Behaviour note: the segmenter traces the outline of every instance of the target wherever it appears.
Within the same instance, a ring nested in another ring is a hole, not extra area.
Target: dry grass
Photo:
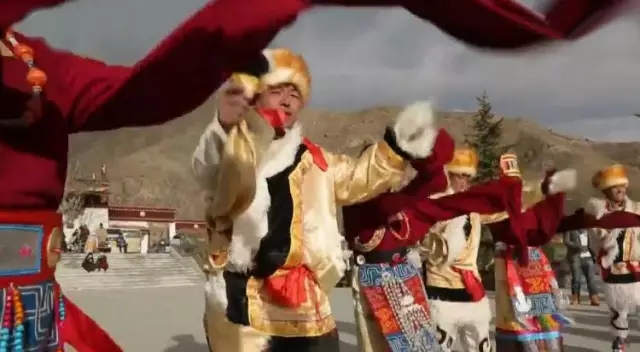
[[[82,134],[72,137],[71,147],[70,170],[78,163],[83,174],[98,173],[101,164],[106,164],[111,185],[110,200],[112,204],[143,206],[172,207],[179,209],[179,217],[185,219],[200,219],[203,211],[202,196],[191,177],[190,170],[191,154],[203,130],[211,117],[212,103],[207,103],[190,115],[165,125],[143,129],[124,129],[119,131]],[[504,145],[511,145],[520,158],[520,165],[527,179],[541,178],[544,165],[552,165],[558,168],[576,168],[580,174],[579,189],[570,197],[573,206],[583,203],[589,196],[597,195],[590,186],[591,175],[599,168],[617,162],[629,165],[630,179],[640,181],[640,143],[596,143],[583,139],[573,138],[555,133],[526,119],[511,119],[507,118],[504,127]],[[364,144],[380,138],[385,127],[400,110],[394,107],[382,107],[353,113],[317,111],[308,111],[302,118],[306,133],[314,141],[332,151],[353,154],[358,152]],[[452,134],[458,142],[462,142],[464,134],[469,131],[471,115],[467,113],[442,113],[440,124]]]

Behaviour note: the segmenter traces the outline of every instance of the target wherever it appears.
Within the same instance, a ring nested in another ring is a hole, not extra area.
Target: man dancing
[[[245,1],[246,6],[258,12],[250,16],[255,21],[237,25],[246,15],[233,13],[235,0],[211,1],[165,39],[159,46],[133,67],[110,66],[98,61],[51,48],[42,40],[27,37],[10,29],[11,25],[35,8],[60,2],[56,0],[3,1],[0,5],[0,159],[0,244],[2,259],[0,265],[0,300],[3,325],[0,329],[0,350],[6,346],[15,351],[54,351],[68,342],[80,352],[109,352],[121,350],[100,327],[62,295],[54,274],[60,256],[62,236],[62,219],[56,210],[61,202],[64,191],[68,154],[68,135],[77,132],[108,130],[126,127],[161,124],[189,112],[202,104],[227,77],[227,73],[247,67],[282,26],[296,18],[288,13],[284,18],[273,12],[262,15],[264,8],[261,1]],[[223,20],[232,16],[235,22]]]
[[[607,230],[597,228],[590,231],[593,242],[596,246],[595,252],[599,254],[598,263],[601,267],[602,277],[605,284],[604,289],[605,299],[612,314],[611,323],[615,336],[612,346],[614,352],[625,351],[629,329],[628,315],[634,313],[640,305],[640,243],[638,239],[640,228],[625,228],[621,225],[619,229]],[[599,171],[592,177],[592,183],[595,188],[602,192],[604,199],[591,199],[587,208],[589,213],[598,218],[615,211],[622,211],[636,214],[640,214],[640,205],[628,198],[627,193],[629,182],[624,165],[615,164]]]
[[[512,230],[504,222],[512,219],[486,223],[495,241],[495,260],[494,264],[496,292],[496,350],[506,352],[520,352],[542,350],[552,352],[564,351],[560,329],[568,325],[569,321],[561,312],[562,295],[549,261],[540,247],[548,242],[557,231],[564,218],[565,197],[564,192],[575,186],[575,175],[561,177],[562,173],[548,172],[541,184],[525,190],[522,195],[523,211],[519,220],[525,241],[526,259],[512,246],[498,239]],[[500,161],[502,172],[521,178],[516,156],[512,154],[504,154]]]
[[[331,154],[302,137],[299,114],[310,98],[311,80],[304,58],[285,49],[265,50],[266,70],[255,77],[235,75],[232,80],[244,83],[227,88],[221,99],[230,99],[230,95],[251,105],[247,111],[231,112],[224,103],[203,135],[194,154],[193,163],[195,175],[210,196],[208,216],[211,263],[206,293],[207,302],[205,323],[211,351],[260,351],[266,347],[271,351],[338,351],[339,342],[327,294],[341,278],[345,267],[336,216],[336,206],[361,202],[397,186],[402,179],[408,160],[429,157],[436,135],[433,125],[434,114],[428,103],[418,103],[408,107],[399,114],[393,126],[387,129],[383,140],[371,146],[357,159]]]

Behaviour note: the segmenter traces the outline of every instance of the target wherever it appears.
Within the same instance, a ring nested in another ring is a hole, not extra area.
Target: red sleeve
[[[452,159],[455,146],[453,139],[444,129],[440,129],[436,138],[431,155],[429,157],[412,161],[412,166],[416,169],[417,173],[415,177],[409,184],[399,191],[386,193],[366,202],[376,209],[376,214],[385,219],[411,207],[412,208],[414,203],[430,203],[429,196],[444,191],[448,185],[448,181],[443,167]]]
[[[450,195],[435,199],[427,199],[415,202],[412,206],[415,214],[423,221],[433,223],[446,220],[469,213],[490,214],[506,211],[510,212],[511,205],[510,204],[511,195],[515,193],[521,192],[521,181],[516,178],[504,177],[500,179],[473,186],[466,191]]]
[[[522,215],[518,221],[522,229],[527,246],[540,246],[546,244],[558,231],[559,227],[564,215],[564,193],[558,193],[547,197],[522,213]],[[520,243],[517,237],[513,235],[511,221],[511,217],[499,222],[487,224],[492,234],[494,242],[501,242],[516,246]]]
[[[308,6],[305,0],[279,0],[277,7],[271,1],[259,0],[212,0],[171,34],[143,59],[132,68],[106,65],[100,62],[50,48],[41,40],[26,40],[35,49],[37,65],[48,74],[48,87],[53,86],[61,93],[56,102],[69,123],[71,132],[115,129],[122,127],[160,124],[188,113],[203,103],[228,77],[230,73],[247,67],[269,43],[282,28],[292,22],[298,13]]]
[[[378,6],[401,5],[418,17],[427,20],[448,34],[468,44],[485,48],[516,49],[555,40],[578,38],[592,30],[600,27],[615,16],[624,4],[633,3],[629,0],[613,0],[605,1],[583,0],[556,0],[546,13],[546,18],[526,7],[516,0],[503,0],[497,1],[475,0],[422,1],[404,0],[314,0],[315,3],[330,4],[344,6]]]
[[[572,214],[563,218],[559,226],[558,232],[565,232],[575,230],[593,228],[609,229],[624,228],[640,227],[640,215],[634,213],[623,211],[618,211],[609,213],[598,219],[587,213],[582,208]]]
[[[448,185],[448,180],[445,171],[445,165],[452,160],[455,148],[455,142],[448,132],[444,129],[440,129],[437,136],[430,156],[424,159],[420,159],[412,161],[412,166],[417,172],[416,177],[405,187],[399,192],[415,197],[416,200],[427,198],[433,194],[445,191]]]

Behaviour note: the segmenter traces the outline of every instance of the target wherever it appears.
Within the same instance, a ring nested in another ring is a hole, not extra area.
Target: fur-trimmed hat
[[[597,189],[602,191],[612,187],[619,186],[628,186],[629,182],[626,169],[624,165],[619,164],[615,164],[600,170],[593,175],[592,179],[592,183],[593,187]]]
[[[476,153],[474,149],[468,148],[463,148],[454,150],[454,155],[452,160],[446,166],[446,171],[450,173],[457,174],[467,175],[473,177],[475,177],[477,173],[477,169],[479,161]]]
[[[311,84],[311,77],[306,62],[303,57],[287,49],[281,48],[275,49],[266,49],[262,52],[262,56],[259,61],[251,68],[250,72],[239,72],[232,75],[231,80],[235,83],[239,84],[244,87],[247,97],[252,98],[257,94],[261,92],[269,86],[287,83],[293,84],[300,92],[304,103],[308,102],[310,96]]]

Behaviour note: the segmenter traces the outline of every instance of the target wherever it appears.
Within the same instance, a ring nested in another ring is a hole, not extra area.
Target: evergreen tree
[[[492,111],[492,107],[486,91],[481,96],[476,98],[478,102],[478,108],[473,117],[473,132],[465,136],[465,143],[475,149],[479,159],[478,170],[476,180],[481,182],[495,178],[499,172],[499,156],[508,150],[499,143],[502,135],[502,127],[503,119],[496,119]]]

